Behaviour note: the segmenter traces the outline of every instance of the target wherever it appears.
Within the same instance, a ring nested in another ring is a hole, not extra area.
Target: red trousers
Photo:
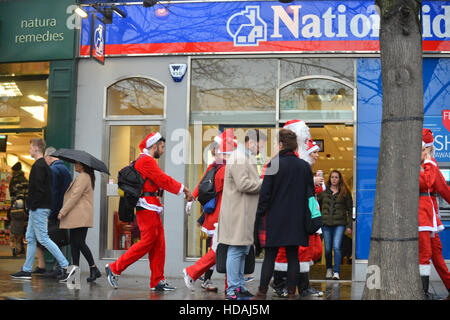
[[[160,215],[153,211],[148,210],[136,211],[136,218],[141,236],[141,240],[133,245],[122,255],[114,263],[110,264],[111,271],[116,274],[120,275],[127,267],[141,258],[147,253],[151,271],[150,286],[151,288],[155,287],[159,282],[164,279],[165,249],[165,242],[164,231]]]
[[[203,274],[213,266],[216,264],[216,253],[211,249],[203,256],[193,265],[186,268],[186,271],[191,278],[195,281]]]
[[[431,260],[437,272],[444,284],[447,289],[450,289],[450,273],[447,267],[442,254],[442,245],[438,233],[431,237],[431,232],[427,231],[419,231],[419,264],[424,265],[429,265]]]

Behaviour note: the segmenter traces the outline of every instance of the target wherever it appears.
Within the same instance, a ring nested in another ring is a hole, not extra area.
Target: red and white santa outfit
[[[127,267],[141,258],[146,254],[148,255],[151,273],[150,283],[150,287],[153,288],[162,280],[164,280],[165,244],[164,230],[160,215],[164,209],[156,194],[161,188],[171,193],[179,195],[183,194],[184,185],[164,173],[159,167],[155,159],[149,154],[149,148],[161,139],[161,134],[157,132],[151,133],[143,140],[139,146],[141,150],[141,156],[135,161],[135,168],[146,181],[142,191],[148,195],[142,196],[138,201],[136,208],[136,219],[140,231],[141,237],[140,241],[134,244],[113,263],[109,264],[111,271],[115,274],[120,275]]]
[[[217,152],[216,161],[209,166],[206,172],[215,167],[216,171],[214,179],[215,186],[215,190],[217,194],[216,201],[216,206],[213,212],[209,214],[205,214],[205,220],[202,227],[202,231],[206,233],[209,237],[214,237],[216,228],[218,221],[222,199],[222,194],[224,182],[225,168],[226,160],[220,156],[230,154],[237,146],[233,129],[227,129],[222,134],[219,141],[221,142],[219,150]],[[216,256],[215,251],[216,245],[214,239],[212,239],[211,249],[193,265],[186,268],[185,271],[194,282],[204,273],[216,264]],[[192,194],[196,199],[198,195],[198,185]]]
[[[450,189],[440,171],[436,159],[432,158],[429,160],[425,160],[421,168],[419,186],[420,190],[419,207],[419,259],[420,275],[423,277],[429,277],[431,270],[430,260],[432,261],[435,268],[447,289],[450,290],[450,275],[442,254],[442,244],[439,237],[438,232],[442,231],[444,227],[440,219],[439,208],[436,197],[438,192],[447,202],[450,202]],[[433,147],[433,136],[431,130],[427,129],[423,129],[422,145],[428,147]]]

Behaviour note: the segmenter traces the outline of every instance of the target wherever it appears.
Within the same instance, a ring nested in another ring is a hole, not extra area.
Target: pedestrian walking
[[[12,166],[12,177],[9,185],[9,189],[11,200],[11,208],[9,212],[10,230],[10,247],[12,252],[12,256],[15,257],[24,253],[24,244],[23,242],[26,219],[27,219],[26,206],[25,204],[28,191],[28,181],[25,176],[20,162],[18,162]]]
[[[50,239],[59,247],[62,252],[62,247],[63,247],[69,244],[69,238],[66,230],[60,229],[59,226],[58,214],[62,206],[64,194],[69,186],[72,180],[70,172],[61,160],[50,155],[57,150],[55,148],[50,146],[45,149],[44,158],[52,173],[52,205],[51,212],[48,219],[48,231]],[[45,248],[38,241],[36,251],[36,255],[38,259],[38,267],[32,272],[38,274],[43,274],[44,277],[57,278],[61,273],[61,268],[57,262],[55,261],[53,270],[45,270],[44,252]]]
[[[134,167],[141,175],[145,182],[142,195],[137,204],[136,211],[136,219],[141,235],[140,241],[132,245],[127,251],[111,264],[107,264],[105,268],[109,284],[114,288],[118,289],[118,280],[121,273],[130,265],[147,254],[149,259],[151,273],[150,284],[151,289],[157,291],[170,291],[176,289],[166,282],[164,275],[165,253],[165,245],[164,230],[160,215],[164,210],[158,196],[160,190],[165,190],[177,195],[185,194],[187,202],[193,201],[193,197],[191,193],[182,183],[178,182],[166,174],[160,169],[156,160],[164,153],[165,147],[165,140],[158,131],[155,133],[151,133],[145,137],[139,146],[142,152],[140,157],[136,161]]]
[[[442,244],[438,233],[444,229],[439,214],[439,208],[436,197],[438,193],[450,204],[450,189],[440,171],[434,156],[435,146],[432,131],[428,129],[423,129],[422,140],[422,153],[421,157],[422,161],[419,184],[420,191],[419,204],[419,268],[424,292],[427,298],[432,299],[433,295],[429,293],[429,279],[431,271],[430,259],[450,295],[450,274],[442,254]]]
[[[29,179],[29,185],[27,203],[27,208],[29,208],[29,220],[26,234],[27,248],[26,260],[21,271],[10,275],[14,278],[25,279],[31,279],[31,273],[34,262],[37,241],[39,241],[56,259],[63,270],[62,275],[57,279],[65,281],[76,271],[77,267],[69,267],[69,263],[57,246],[49,237],[47,228],[48,226],[48,219],[51,210],[52,192],[52,173],[43,156],[45,145],[45,141],[40,138],[33,138],[30,142],[30,155],[36,160],[31,169]]]
[[[219,216],[218,233],[218,242],[224,244],[228,245],[226,265],[227,289],[227,293],[226,298],[232,300],[249,298],[253,296],[246,288],[244,275],[245,257],[250,252],[250,248],[253,243],[253,231],[259,192],[262,181],[259,175],[255,156],[258,154],[260,145],[259,129],[249,129],[246,134],[244,147],[240,146],[229,156],[225,170],[224,183],[221,208]]]
[[[274,271],[275,261],[280,247],[284,247],[287,259],[287,288],[288,298],[294,298],[298,281],[299,265],[298,254],[299,246],[308,247],[308,234],[306,230],[306,213],[309,197],[314,195],[313,177],[311,169],[307,162],[299,158],[295,152],[298,146],[296,134],[292,130],[281,129],[279,133],[279,145],[280,151],[276,157],[268,164],[259,195],[257,214],[259,220],[264,222],[255,224],[259,235],[260,246],[266,248],[261,273],[260,285],[258,289],[257,298],[265,299],[269,283]],[[278,170],[271,174],[267,174],[274,163],[278,164]]]
[[[79,174],[69,186],[64,194],[63,205],[59,212],[58,217],[61,229],[68,229],[70,234],[70,242],[72,257],[72,263],[76,266],[80,267],[80,251],[87,261],[90,269],[90,275],[87,279],[88,283],[94,281],[102,275],[96,265],[90,249],[86,243],[86,239],[88,228],[93,228],[93,219],[94,215],[93,202],[93,192],[95,185],[95,175],[93,169],[86,165],[77,161],[75,164],[75,171]]]
[[[213,243],[212,239],[216,231],[222,200],[224,180],[226,160],[229,154],[231,154],[234,150],[236,146],[234,142],[234,133],[233,129],[227,129],[222,134],[220,138],[221,144],[215,155],[215,160],[211,165],[209,170],[215,170],[214,179],[214,183],[216,195],[215,199],[216,203],[214,210],[209,213],[205,213],[205,220],[202,225],[202,231],[206,233],[211,240],[211,247],[209,251],[193,265],[186,268],[183,271],[185,283],[188,288],[193,290],[195,282],[204,272],[205,274],[205,278],[201,286],[208,291],[217,291],[217,287],[213,286],[211,281],[212,269],[216,263],[216,256],[215,252],[212,248]],[[197,199],[199,190],[198,185],[192,194]]]
[[[326,268],[326,279],[340,280],[341,250],[341,245],[345,230],[348,234],[352,234],[352,221],[351,217],[352,213],[353,202],[351,194],[344,181],[341,173],[337,170],[332,170],[326,185],[326,190],[318,195],[318,200],[321,210],[323,221],[323,231],[325,252]],[[334,266],[333,263],[333,256],[334,258]]]

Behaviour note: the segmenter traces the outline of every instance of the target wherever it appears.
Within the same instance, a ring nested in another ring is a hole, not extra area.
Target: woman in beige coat
[[[93,169],[79,162],[75,162],[75,171],[79,173],[77,177],[68,188],[64,196],[63,206],[60,211],[58,217],[61,229],[69,229],[70,235],[70,241],[73,265],[79,266],[80,252],[83,254],[90,266],[90,275],[87,279],[88,282],[94,281],[102,275],[96,266],[91,252],[85,241],[88,229],[93,227],[93,191],[95,183],[95,177]]]

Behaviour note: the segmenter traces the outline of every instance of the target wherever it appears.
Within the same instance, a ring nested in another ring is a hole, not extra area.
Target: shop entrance
[[[8,255],[12,253],[9,249],[10,231],[10,224],[8,218],[8,210],[11,204],[11,198],[9,192],[9,183],[12,177],[12,167],[19,162],[21,169],[28,180],[30,169],[34,162],[29,153],[30,139],[35,138],[44,138],[44,130],[47,125],[48,93],[49,62],[34,62],[32,63],[20,63],[0,64],[0,243],[3,254]]]
[[[322,169],[326,186],[329,180],[331,172],[336,171],[340,172],[343,178],[345,184],[353,198],[354,163],[353,159],[354,151],[354,129],[352,125],[347,125],[343,123],[331,123],[326,124],[308,124],[312,138],[320,147],[319,158],[312,168],[314,173]],[[346,231],[342,238],[341,255],[340,280],[352,280],[353,234]],[[321,280],[325,279],[326,273],[326,263],[324,241],[322,233],[322,247],[323,251],[322,256],[311,268],[310,275],[311,279],[317,280]],[[353,207],[349,208],[349,223],[352,224],[352,215]],[[333,265],[336,263],[333,255]]]

